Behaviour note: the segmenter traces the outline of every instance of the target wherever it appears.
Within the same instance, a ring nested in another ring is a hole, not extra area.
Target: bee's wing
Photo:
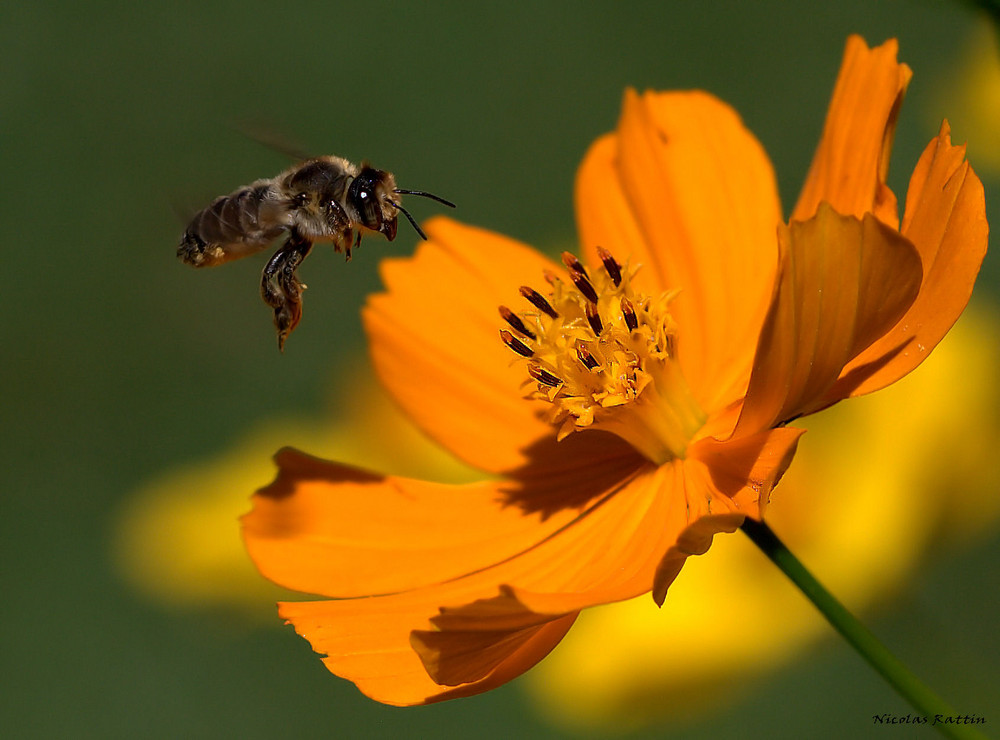
[[[242,121],[234,124],[234,129],[239,133],[252,141],[287,157],[294,161],[301,161],[310,159],[313,155],[309,154],[301,144],[278,132],[277,127],[254,121]]]

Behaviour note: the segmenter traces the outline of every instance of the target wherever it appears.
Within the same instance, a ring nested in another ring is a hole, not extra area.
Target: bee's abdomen
[[[271,181],[261,181],[216,199],[208,207],[194,215],[181,240],[177,254],[185,263],[195,266],[209,266],[219,264],[257,252],[272,241],[288,226],[287,217],[290,209],[282,200]]]

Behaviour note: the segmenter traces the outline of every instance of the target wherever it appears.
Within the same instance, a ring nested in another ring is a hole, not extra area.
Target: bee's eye
[[[378,194],[379,182],[383,174],[369,168],[364,170],[352,181],[349,189],[348,200],[357,210],[360,223],[369,228],[377,230],[383,221],[383,216]]]

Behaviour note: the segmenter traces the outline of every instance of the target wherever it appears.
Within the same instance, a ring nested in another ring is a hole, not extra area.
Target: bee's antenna
[[[429,198],[453,208],[457,208],[455,204],[445,199],[427,192],[414,190],[400,189],[394,189],[395,193],[414,195]]]
[[[399,204],[389,199],[385,199],[392,205],[401,212],[402,212],[422,239],[426,240],[428,239],[426,235],[421,229],[409,213]],[[409,192],[407,191],[396,191],[399,192]]]

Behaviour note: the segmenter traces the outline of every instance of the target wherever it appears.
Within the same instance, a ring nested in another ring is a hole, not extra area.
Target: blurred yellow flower
[[[216,458],[181,465],[151,479],[129,498],[120,515],[114,544],[116,564],[123,575],[140,592],[154,600],[176,607],[201,608],[210,605],[243,609],[248,613],[273,619],[273,613],[259,607],[284,592],[261,578],[247,560],[239,535],[237,520],[247,507],[248,493],[268,481],[274,472],[270,457],[282,440],[292,435],[306,443],[323,439],[318,428],[303,418],[262,424]]]
[[[1000,397],[994,377],[1000,361],[1000,327],[991,315],[971,307],[922,368],[889,388],[811,417],[794,465],[773,494],[767,520],[799,557],[852,611],[862,610],[895,593],[938,543],[966,542],[977,533],[994,528],[1000,513],[1000,474],[994,460],[1000,440]],[[694,716],[719,703],[731,701],[754,684],[751,679],[790,661],[816,639],[833,636],[822,616],[746,537],[718,538],[707,555],[690,559],[669,593],[664,609],[651,610],[646,597],[585,611],[557,650],[528,676],[528,689],[544,712],[560,723],[576,727],[609,726],[618,729],[668,717],[675,721]]]
[[[997,30],[989,18],[985,14],[970,35],[956,64],[957,69],[946,69],[935,81],[936,94],[932,96],[926,110],[927,125],[936,126],[942,110],[949,110],[949,120],[958,136],[965,139],[970,149],[975,151],[977,170],[983,175],[1000,173],[1000,109],[1000,53]]]
[[[236,610],[279,626],[273,611],[274,602],[291,594],[261,577],[246,555],[237,518],[248,510],[251,493],[274,478],[273,454],[282,446],[288,444],[323,455],[346,456],[402,474],[443,476],[456,482],[469,479],[464,467],[425,439],[397,409],[366,368],[333,384],[336,388],[350,389],[336,399],[326,421],[306,418],[264,419],[227,449],[200,461],[188,462],[153,477],[128,498],[118,517],[112,552],[118,570],[136,590],[152,600],[173,608]]]

